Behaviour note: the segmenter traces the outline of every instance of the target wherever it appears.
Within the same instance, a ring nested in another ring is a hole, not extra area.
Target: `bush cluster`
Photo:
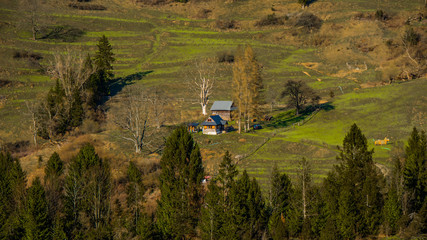
[[[18,59],[23,58],[27,58],[33,60],[39,60],[43,58],[40,54],[32,53],[27,52],[29,51],[15,51],[13,55],[13,58]]]
[[[276,16],[274,12],[273,14],[267,15],[267,16],[256,23],[255,22],[255,26],[260,26],[277,25],[283,25],[284,23],[283,19]]]
[[[230,63],[234,62],[234,54],[230,52],[226,51],[222,51],[224,52],[218,52],[217,54],[218,62],[221,63],[225,62]]]
[[[297,18],[294,25],[296,27],[302,27],[309,31],[318,30],[322,25],[322,21],[320,18],[313,14],[308,12],[305,12],[300,15]]]
[[[74,3],[70,3],[68,6],[75,9],[82,10],[100,10],[100,11],[108,9],[104,6],[99,4],[88,4]]]

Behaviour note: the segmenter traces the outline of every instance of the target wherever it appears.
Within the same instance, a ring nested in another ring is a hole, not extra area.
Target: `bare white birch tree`
[[[127,88],[124,92],[125,95],[121,106],[116,109],[113,114],[113,120],[115,124],[125,131],[125,136],[120,137],[124,139],[133,143],[135,148],[135,153],[140,153],[144,147],[151,148],[150,142],[146,140],[152,135],[149,132],[149,104],[148,99],[142,91],[137,89],[133,89]]]
[[[198,96],[198,100],[202,108],[202,114],[207,116],[207,106],[209,102],[209,98],[212,94],[212,90],[214,86],[215,80],[218,70],[213,59],[205,59],[194,62],[193,70],[191,72],[190,83],[190,87]]]
[[[301,197],[302,207],[303,217],[304,221],[307,218],[310,198],[311,182],[311,167],[310,163],[305,159],[307,158],[301,158],[303,159],[299,162],[298,175],[298,182],[301,192]]]

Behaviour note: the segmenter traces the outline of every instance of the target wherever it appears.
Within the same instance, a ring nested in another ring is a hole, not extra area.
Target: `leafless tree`
[[[205,59],[194,62],[194,66],[192,66],[190,81],[190,87],[198,96],[199,102],[202,108],[202,114],[207,116],[207,106],[209,102],[209,98],[212,94],[213,89],[218,69],[213,59]]]
[[[37,121],[38,117],[37,115],[38,105],[33,101],[25,101],[26,106],[28,111],[28,115],[30,116],[31,120],[30,130],[31,130],[33,137],[34,144],[37,150],[38,145],[37,142],[37,135],[38,125]]]
[[[87,66],[86,57],[84,57],[82,53],[77,52],[67,49],[68,54],[62,54],[58,53],[54,54],[54,59],[48,71],[49,75],[54,79],[58,79],[62,85],[63,89],[64,89],[67,100],[71,101],[72,97],[73,90],[76,88],[80,90],[84,85],[89,78],[91,74],[95,72],[95,68]]]
[[[281,96],[283,97],[288,96],[289,100],[289,104],[294,107],[295,107],[296,111],[296,115],[299,115],[301,109],[302,110],[304,106],[304,105],[310,101],[315,102],[319,100],[319,98],[313,89],[312,89],[308,86],[302,81],[297,81],[289,80],[285,85],[285,89],[282,93]]]
[[[147,139],[152,135],[149,131],[150,130],[149,121],[149,102],[147,97],[141,90],[137,89],[133,89],[127,88],[124,92],[124,98],[121,106],[116,108],[113,115],[113,120],[115,124],[125,131],[125,136],[120,137],[124,139],[133,143],[135,148],[135,153],[140,153],[144,147],[150,148],[151,147],[150,143]]]
[[[165,106],[166,104],[164,100],[162,100],[159,90],[156,88],[153,92],[148,98],[148,100],[150,103],[150,112],[151,118],[155,125],[158,130],[161,127],[165,120]]]
[[[39,32],[40,12],[40,4],[39,0],[21,0],[20,3],[20,9],[22,12],[24,21],[27,23],[23,24],[28,28],[28,24],[31,28],[32,36],[32,40],[36,40],[37,38],[37,33]]]

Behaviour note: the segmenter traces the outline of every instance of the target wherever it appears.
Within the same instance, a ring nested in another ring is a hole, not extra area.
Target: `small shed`
[[[235,107],[233,102],[231,101],[215,101],[210,109],[212,113],[212,115],[219,115],[223,120],[230,121],[232,117],[232,111],[236,110],[236,107]]]
[[[187,129],[189,132],[196,133],[199,131],[198,126],[200,124],[196,123],[190,123],[188,124],[187,125]]]
[[[224,127],[227,122],[224,120],[218,115],[212,115],[205,121],[201,124],[203,127],[203,134],[214,135],[215,135],[219,134],[223,132],[225,128]]]

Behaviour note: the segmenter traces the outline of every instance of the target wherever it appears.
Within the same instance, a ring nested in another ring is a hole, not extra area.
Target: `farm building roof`
[[[215,101],[212,106],[210,110],[213,111],[217,111],[226,110],[230,111],[235,109],[232,108],[233,102],[231,101]]]
[[[205,126],[209,126],[224,125],[226,124],[226,121],[222,119],[219,115],[213,115],[208,118],[208,119],[210,118],[214,121],[208,122],[207,120],[202,123],[201,125]]]

